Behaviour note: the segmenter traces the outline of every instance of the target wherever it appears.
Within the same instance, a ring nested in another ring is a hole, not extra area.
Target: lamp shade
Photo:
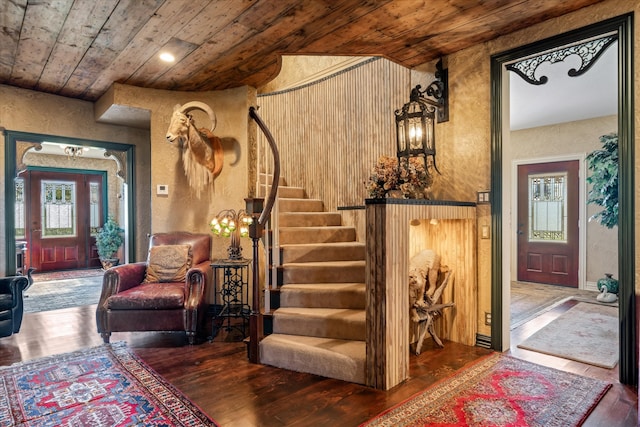
[[[224,210],[219,213],[211,220],[210,225],[211,230],[215,235],[231,238],[230,245],[228,248],[229,259],[234,260],[242,259],[242,249],[240,245],[240,238],[249,236],[250,227],[253,222],[252,216],[244,210],[237,211],[231,209]]]

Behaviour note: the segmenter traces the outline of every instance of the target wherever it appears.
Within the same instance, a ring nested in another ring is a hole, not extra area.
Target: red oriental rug
[[[218,426],[213,421],[179,391],[150,368],[121,342],[49,357],[0,368],[0,426],[129,426],[133,425],[154,426]]]
[[[524,426],[564,427],[580,425],[611,386],[609,383],[545,367],[507,356],[495,353],[464,368],[449,378],[443,380],[361,425],[369,427],[378,426]]]

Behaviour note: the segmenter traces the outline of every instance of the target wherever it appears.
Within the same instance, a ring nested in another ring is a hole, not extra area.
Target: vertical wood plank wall
[[[278,145],[281,162],[281,173],[288,185],[303,187],[310,198],[323,199],[327,211],[335,211],[338,206],[362,206],[367,195],[365,183],[376,160],[382,155],[396,156],[394,111],[408,101],[410,93],[410,70],[385,59],[378,58],[314,83],[285,91],[258,96],[259,114],[271,131]],[[258,161],[262,165],[271,165],[271,159],[262,158]],[[265,146],[264,136],[260,134],[258,138],[258,146]],[[267,155],[268,150],[259,150],[260,155]],[[266,172],[262,167],[260,173]]]
[[[367,201],[366,212],[367,246],[366,258],[367,302],[367,360],[366,364],[367,386],[388,390],[409,377],[409,301],[408,292],[409,258],[420,249],[430,248],[441,254],[444,263],[454,270],[457,278],[443,297],[443,302],[452,301],[456,303],[456,308],[444,318],[442,338],[474,346],[476,329],[477,293],[475,239],[476,215],[474,204],[457,204],[446,202],[414,201],[386,199],[379,201]],[[431,219],[438,219],[438,227],[425,224]],[[412,220],[420,219],[420,226],[411,226]],[[412,227],[417,229],[414,237]]]
[[[429,219],[421,219],[419,225],[410,225],[409,259],[423,249],[431,249],[441,256],[441,265],[446,265],[454,272],[442,296],[442,302],[454,302],[456,306],[443,310],[443,317],[436,321],[436,328],[440,337],[468,345],[475,345],[477,325],[476,321],[478,306],[477,279],[476,220],[474,212],[473,218],[468,217],[455,219],[438,219],[437,223],[431,224]]]

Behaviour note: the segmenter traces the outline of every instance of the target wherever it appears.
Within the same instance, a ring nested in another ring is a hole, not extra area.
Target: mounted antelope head
[[[172,144],[178,141],[182,150],[183,164],[189,185],[196,190],[198,197],[203,189],[221,172],[223,161],[223,153],[220,139],[211,133],[216,128],[217,120],[215,113],[207,104],[197,101],[192,101],[181,106],[176,104],[166,136],[167,141]],[[198,109],[206,112],[211,122],[211,129],[197,129],[193,117],[188,113],[194,109]]]

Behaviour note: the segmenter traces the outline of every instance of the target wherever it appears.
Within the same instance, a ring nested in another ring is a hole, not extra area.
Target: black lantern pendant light
[[[436,65],[437,70],[435,74],[436,78],[426,89],[422,90],[420,84],[412,89],[409,102],[400,109],[395,111],[397,135],[397,146],[398,168],[401,169],[403,163],[408,163],[410,157],[422,157],[424,161],[426,170],[428,165],[428,156],[432,157],[434,168],[438,171],[435,159],[436,151],[434,126],[437,117],[438,122],[448,121],[448,70],[442,68],[441,59]]]

